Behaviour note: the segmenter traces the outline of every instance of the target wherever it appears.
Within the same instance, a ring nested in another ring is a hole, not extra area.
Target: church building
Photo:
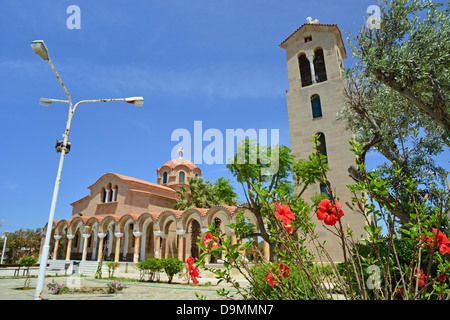
[[[181,186],[188,186],[189,180],[196,177],[202,177],[202,171],[192,162],[182,158],[180,151],[180,158],[171,160],[157,169],[157,181],[154,183],[116,173],[106,173],[88,187],[89,194],[71,204],[73,209],[71,218],[53,222],[52,238],[54,242],[52,260],[101,260],[138,262],[152,257],[163,258],[177,258],[184,261],[190,256],[199,257],[199,249],[195,244],[198,236],[204,236],[208,226],[214,223],[236,243],[235,232],[226,226],[233,222],[237,212],[244,209],[233,206],[217,206],[210,208],[193,208],[186,210],[173,210],[177,199],[176,191]],[[346,201],[351,202],[352,195],[346,186],[353,183],[347,172],[348,167],[355,163],[355,156],[350,150],[349,140],[353,138],[352,133],[346,130],[344,122],[336,119],[337,114],[343,107],[344,97],[343,61],[347,56],[340,30],[336,24],[322,24],[309,20],[279,45],[286,51],[287,70],[289,89],[286,93],[292,153],[298,158],[307,158],[313,151],[312,134],[320,135],[320,152],[327,156],[328,164],[331,170],[328,175],[334,193],[343,205]],[[317,232],[321,240],[326,240],[326,247],[334,260],[339,262],[342,251],[334,236],[317,222]],[[364,234],[364,217],[345,209],[345,224],[349,224],[357,237]],[[318,193],[328,193],[323,184],[310,187],[306,194],[306,200]],[[256,218],[246,209],[244,214],[251,224],[257,225]],[[265,254],[268,258],[268,245],[264,244]]]
[[[202,171],[191,161],[183,159],[180,151],[180,158],[171,160],[157,169],[157,183],[150,182],[116,173],[106,173],[90,186],[88,195],[72,203],[72,218],[54,221],[52,236],[54,242],[53,247],[52,260],[63,260],[100,261],[102,257],[107,261],[121,261],[136,262],[151,258],[177,258],[184,261],[190,256],[199,257],[200,252],[196,244],[198,236],[203,237],[207,231],[207,226],[215,224],[236,244],[233,230],[226,226],[232,223],[238,207],[221,205],[210,208],[192,208],[185,210],[174,210],[173,208],[177,200],[176,190],[181,186],[187,187],[190,179],[202,176]],[[256,226],[256,219],[247,211],[244,215]]]

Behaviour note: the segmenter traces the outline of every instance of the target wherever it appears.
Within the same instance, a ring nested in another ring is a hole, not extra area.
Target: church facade
[[[87,189],[91,192],[86,196],[72,203],[72,218],[54,221],[52,232],[53,244],[51,258],[55,260],[67,260],[98,261],[102,258],[107,261],[126,261],[135,263],[150,258],[177,258],[184,261],[190,256],[198,257],[200,253],[196,244],[198,236],[203,237],[207,231],[207,227],[215,223],[236,244],[236,239],[233,230],[226,226],[233,222],[236,212],[241,209],[235,206],[217,206],[210,208],[191,208],[187,210],[173,210],[177,198],[176,190],[181,185],[188,186],[189,180],[196,177],[202,178],[202,171],[192,162],[185,159],[172,159],[157,170],[157,184],[115,173],[106,173]],[[256,219],[247,211],[244,215],[256,226]]]

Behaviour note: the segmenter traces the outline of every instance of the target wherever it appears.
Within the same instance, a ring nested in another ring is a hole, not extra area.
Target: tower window
[[[182,170],[179,174],[179,183],[184,183],[185,181],[185,174]]]
[[[312,41],[312,36],[306,36],[305,38],[304,36],[305,43],[307,43]]]
[[[325,135],[323,133],[319,133],[319,138],[318,140],[320,144],[319,145],[318,150],[322,155],[327,156],[327,152],[325,139]]]
[[[315,51],[314,62],[314,66],[316,81],[318,83],[322,82],[327,80],[327,77],[325,65],[324,54],[322,49],[318,49]]]
[[[323,195],[324,193],[327,197],[331,197],[330,196],[326,187],[326,184],[325,183],[321,183],[320,186],[320,191]]]
[[[301,83],[302,87],[308,86],[312,84],[312,80],[310,63],[308,59],[305,54],[301,54],[299,57],[299,65],[300,69]]]
[[[163,184],[166,184],[167,183],[167,179],[168,175],[167,172],[164,172],[163,177]]]
[[[316,94],[311,97],[311,102],[312,112],[313,118],[317,118],[322,117],[322,112],[321,105],[320,96]]]

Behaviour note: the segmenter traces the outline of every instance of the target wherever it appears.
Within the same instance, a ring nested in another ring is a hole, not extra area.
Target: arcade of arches
[[[89,195],[71,204],[73,208],[71,219],[65,219],[53,222],[51,254],[49,258],[56,260],[85,260],[100,261],[102,258],[107,261],[127,261],[135,263],[150,258],[177,258],[185,262],[189,256],[198,257],[200,253],[196,244],[198,236],[203,237],[208,231],[207,227],[213,223],[236,244],[236,238],[233,231],[227,226],[234,222],[237,211],[243,210],[248,221],[257,226],[256,219],[250,211],[233,206],[217,206],[210,208],[193,208],[182,211],[172,209],[177,200],[175,190],[181,185],[188,186],[189,179],[203,175],[201,170],[191,162],[181,158],[172,160],[157,170],[158,184],[114,173],[107,173],[87,189],[91,190]],[[270,254],[266,243],[264,247],[265,255]]]

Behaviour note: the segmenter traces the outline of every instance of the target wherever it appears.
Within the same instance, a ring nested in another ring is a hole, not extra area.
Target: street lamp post
[[[3,243],[2,255],[0,260],[0,264],[3,264],[4,256],[6,247],[8,232],[5,232],[4,245]]]
[[[31,41],[31,46],[34,52],[49,63],[52,69],[64,90],[69,100],[64,100],[41,98],[39,102],[41,105],[48,106],[54,102],[61,102],[69,104],[69,113],[65,131],[62,138],[64,138],[61,149],[61,154],[52,199],[50,211],[45,238],[44,245],[41,253],[39,271],[34,300],[40,300],[43,287],[49,252],[51,235],[57,198],[61,179],[61,175],[64,158],[67,151],[68,137],[73,115],[76,109],[80,104],[98,102],[104,102],[123,101],[134,104],[136,106],[142,106],[144,101],[143,97],[120,98],[116,99],[108,99],[86,100],[80,101],[73,106],[71,98],[65,86],[50,59],[45,43],[41,40]]]

